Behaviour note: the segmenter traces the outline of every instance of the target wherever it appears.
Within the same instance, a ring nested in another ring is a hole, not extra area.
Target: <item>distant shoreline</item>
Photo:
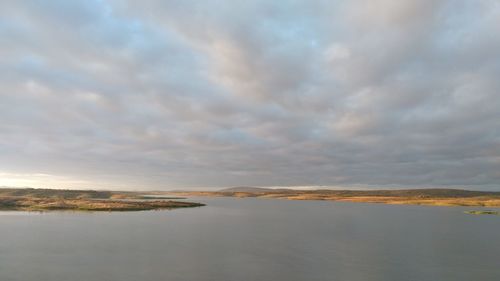
[[[268,198],[294,200],[316,200],[339,201],[363,203],[375,203],[409,205],[450,206],[500,207],[500,192],[475,191],[456,189],[415,189],[393,190],[303,190],[282,189],[251,188],[233,188],[216,191],[187,191],[165,192],[161,194],[166,194],[180,196],[198,196],[221,197],[232,197],[245,198],[249,197],[260,198]]]
[[[476,191],[457,189],[414,189],[392,190],[331,190],[325,189],[313,190],[274,189],[247,187],[239,187],[213,191],[165,191],[143,192],[111,191],[75,190],[16,188],[0,188],[0,211],[45,211],[60,210],[83,211],[134,211],[168,209],[205,206],[204,204],[184,201],[172,201],[184,199],[191,196],[253,198],[267,198],[293,200],[308,200],[337,201],[361,203],[372,203],[410,205],[449,206],[488,207],[500,208],[500,192]]]

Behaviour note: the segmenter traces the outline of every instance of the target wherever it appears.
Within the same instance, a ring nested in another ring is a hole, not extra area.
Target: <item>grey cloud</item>
[[[238,185],[319,185],[369,187],[459,186],[480,189],[497,189],[500,178],[500,102],[498,90],[500,86],[500,40],[495,36],[499,31],[500,6],[494,0],[468,1],[282,1],[202,1],[6,1],[0,4],[0,180],[7,175],[45,174],[74,179],[77,185],[146,189],[185,187],[212,187]]]

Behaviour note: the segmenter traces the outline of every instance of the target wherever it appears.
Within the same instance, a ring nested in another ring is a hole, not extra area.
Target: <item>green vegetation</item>
[[[180,208],[204,206],[203,204],[187,202],[171,201],[165,199],[173,199],[170,197],[149,197],[141,193],[127,192],[102,191],[84,190],[63,190],[41,189],[0,189],[0,210],[42,211],[59,210],[88,211],[130,211],[151,210]]]
[[[472,210],[470,211],[466,211],[464,212],[468,214],[479,215],[500,215],[500,213],[498,211],[488,210]]]

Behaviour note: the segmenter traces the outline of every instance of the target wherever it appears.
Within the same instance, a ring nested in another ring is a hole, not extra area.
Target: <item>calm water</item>
[[[421,281],[500,280],[500,216],[477,216],[462,214],[463,208],[400,206],[312,201],[298,201],[222,198],[205,198],[197,200],[207,203],[206,207],[180,210],[121,213],[56,213],[32,214],[13,212],[0,212],[0,281],[141,281],[155,280],[171,281],[184,280],[188,281],[207,280],[221,281],[294,280],[301,281],[320,280]]]

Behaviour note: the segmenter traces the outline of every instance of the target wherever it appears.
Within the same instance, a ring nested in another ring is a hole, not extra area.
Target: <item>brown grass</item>
[[[83,199],[36,198],[16,197],[0,197],[0,210],[7,210],[37,211],[58,210],[91,211],[133,211],[146,210],[167,209],[204,206],[202,205],[204,204],[196,203],[159,200],[137,201],[103,200]]]
[[[187,192],[177,192],[176,195],[189,196],[205,196],[234,197],[243,198],[248,197],[271,198],[293,200],[319,200],[340,201],[366,203],[399,204],[421,205],[442,206],[471,206],[494,207],[500,207],[500,192],[480,192],[463,190],[443,189],[422,189],[420,190],[376,190],[364,191],[342,190],[289,190],[262,192],[257,193],[247,192],[209,192],[205,191]]]

